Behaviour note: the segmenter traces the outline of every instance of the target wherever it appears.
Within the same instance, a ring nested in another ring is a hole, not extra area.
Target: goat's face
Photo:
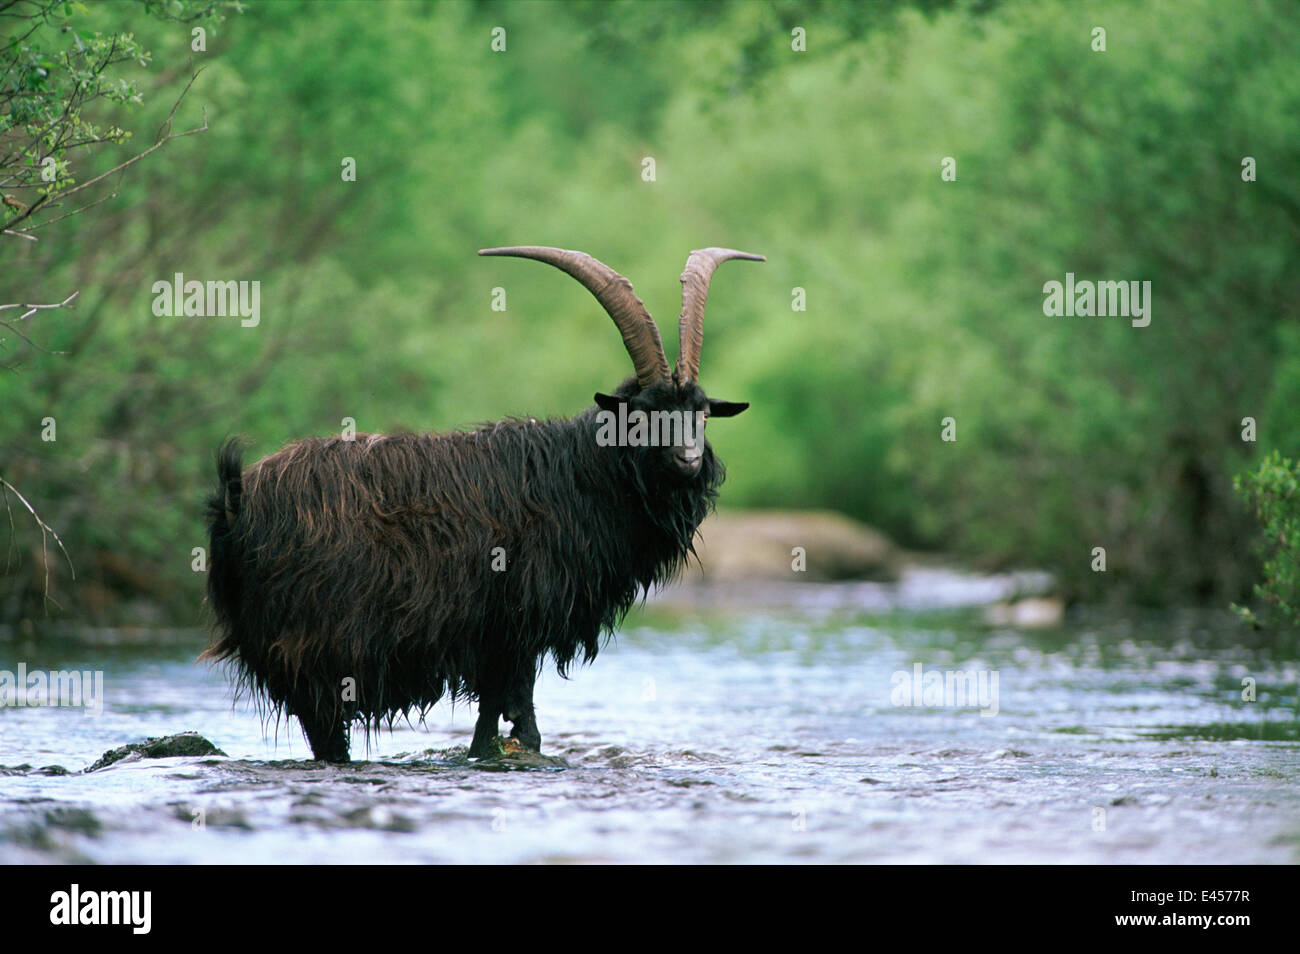
[[[709,417],[733,417],[748,408],[749,404],[710,399],[698,385],[693,383],[679,384],[666,380],[642,391],[634,378],[630,378],[612,395],[597,392],[595,400],[600,409],[609,415],[604,419],[611,425],[620,444],[626,444],[651,470],[688,482],[698,477],[704,468],[705,457],[712,452],[705,439],[705,428]],[[626,411],[620,410],[620,405],[626,405]]]

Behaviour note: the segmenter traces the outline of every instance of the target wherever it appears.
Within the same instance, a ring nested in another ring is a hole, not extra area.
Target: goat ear
[[[607,411],[616,412],[619,405],[625,401],[615,396],[597,392],[594,396],[595,403],[602,409]]]
[[[711,417],[731,417],[739,414],[749,407],[749,402],[732,402],[710,399],[709,402],[709,413]]]

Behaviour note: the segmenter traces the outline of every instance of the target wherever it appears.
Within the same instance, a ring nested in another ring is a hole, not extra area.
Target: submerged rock
[[[469,762],[474,767],[489,770],[505,770],[521,768],[568,768],[568,764],[563,758],[548,756],[526,748],[516,738],[496,736],[489,744],[489,754],[485,757]]]
[[[184,757],[213,755],[226,756],[224,752],[219,749],[211,742],[196,732],[190,731],[159,738],[150,738],[142,743],[132,743],[109,751],[85,770],[88,774],[126,759]]]
[[[46,827],[57,828],[98,838],[103,828],[101,820],[89,809],[73,807],[59,807],[45,812],[44,819]]]

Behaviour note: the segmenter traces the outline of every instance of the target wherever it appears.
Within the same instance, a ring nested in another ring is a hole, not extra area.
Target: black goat
[[[510,419],[470,431],[436,435],[372,435],[298,441],[242,470],[239,445],[227,440],[218,454],[218,490],[208,503],[210,550],[209,599],[215,614],[214,642],[201,658],[233,661],[240,686],[299,720],[317,760],[348,761],[350,727],[359,720],[367,732],[415,707],[422,715],[443,696],[477,698],[480,710],[469,755],[485,756],[503,715],[524,747],[541,749],[532,701],[534,682],[548,652],[564,674],[577,657],[589,662],[645,587],[672,579],[693,551],[693,536],[715,500],[725,473],[700,429],[705,418],[734,416],[749,405],[710,400],[697,384],[704,306],[713,272],[724,260],[763,258],[718,247],[692,252],[684,269],[679,361],[671,375],[656,325],[626,279],[585,253],[541,247],[481,250],[480,254],[528,257],[560,267],[587,287],[616,322],[637,372],[574,419]],[[656,441],[655,420],[679,424],[668,440]]]

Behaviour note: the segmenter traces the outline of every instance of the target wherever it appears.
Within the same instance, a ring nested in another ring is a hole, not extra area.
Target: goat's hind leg
[[[342,719],[328,720],[299,716],[299,720],[316,760],[338,764],[347,764],[350,760],[350,748],[348,726]]]

